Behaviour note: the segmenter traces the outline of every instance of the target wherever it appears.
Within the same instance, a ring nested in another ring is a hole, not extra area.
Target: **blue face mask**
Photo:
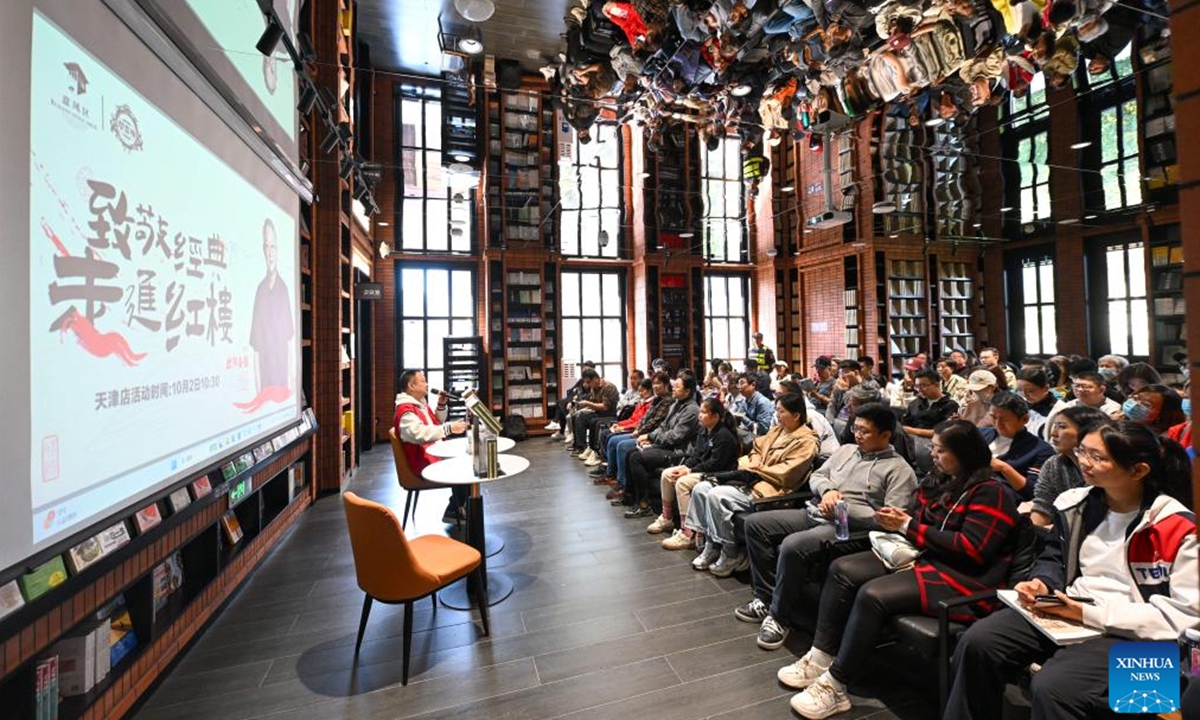
[[[1134,399],[1130,398],[1125,401],[1122,406],[1122,411],[1127,419],[1137,422],[1145,422],[1150,419],[1151,412],[1150,408]]]
[[[1117,369],[1110,367],[1105,366],[1098,369],[1099,374],[1103,376],[1107,380],[1112,380],[1116,378],[1119,373]]]
[[[1182,410],[1185,415],[1190,419],[1192,418],[1191,398],[1182,398]]]

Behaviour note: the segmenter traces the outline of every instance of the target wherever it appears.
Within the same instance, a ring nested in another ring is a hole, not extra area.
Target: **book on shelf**
[[[25,602],[20,589],[18,585],[18,581],[14,579],[0,586],[0,620],[24,606]]]
[[[168,556],[165,560],[154,567],[152,575],[153,613],[156,617],[166,606],[171,595],[181,588],[184,580],[184,573],[181,553],[175,552]]]
[[[86,694],[97,683],[96,653],[97,625],[90,625],[76,630],[69,635],[60,639],[53,647],[52,653],[59,658],[59,691],[61,696],[68,697]]]
[[[1170,248],[1164,245],[1162,246],[1156,246],[1152,248],[1152,266],[1157,267],[1162,267],[1169,264]]]
[[[137,647],[138,641],[129,611],[123,607],[119,607],[106,624],[105,631],[106,639],[104,651],[108,654],[109,667],[116,667]]]
[[[226,539],[230,546],[236,545],[242,538],[244,534],[239,521],[234,510],[229,510],[219,519]]]
[[[172,515],[180,512],[191,504],[191,500],[187,486],[177,489],[168,496],[168,503],[171,507]]]
[[[56,653],[36,660],[34,672],[35,678],[34,720],[57,720],[59,705],[59,659]]]
[[[134,519],[139,535],[145,533],[162,522],[161,512],[156,502],[135,513]]]
[[[1100,630],[1090,628],[1081,624],[1054,617],[1036,615],[1019,603],[1017,591],[1009,589],[999,589],[997,593],[998,598],[1028,621],[1040,632],[1059,646],[1075,644],[1104,635]]]
[[[97,536],[93,536],[70,548],[66,554],[67,564],[72,574],[77,574],[101,559],[105,553]]]
[[[131,538],[128,527],[123,519],[96,536],[100,543],[104,554],[109,554],[129,543]]]
[[[68,576],[66,567],[61,555],[57,555],[46,562],[18,578],[21,592],[26,602],[32,601],[50,590],[66,581]]]

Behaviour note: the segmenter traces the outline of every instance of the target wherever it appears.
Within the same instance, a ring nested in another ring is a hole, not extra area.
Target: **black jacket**
[[[719,423],[711,432],[702,428],[696,438],[689,447],[687,454],[681,463],[694,473],[710,473],[736,469],[739,452],[739,442],[736,436],[724,423]]]

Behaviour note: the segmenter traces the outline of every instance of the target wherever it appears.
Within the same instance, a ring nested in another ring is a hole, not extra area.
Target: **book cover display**
[[[157,503],[153,503],[135,514],[134,520],[139,534],[143,534],[159,524],[162,520],[161,513]]]
[[[61,555],[55,557],[19,578],[20,589],[26,601],[32,601],[67,580],[67,569]]]

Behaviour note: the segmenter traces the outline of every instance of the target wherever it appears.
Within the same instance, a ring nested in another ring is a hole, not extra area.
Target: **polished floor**
[[[433,718],[572,718],[737,719],[790,717],[790,690],[776,682],[775,671],[808,647],[809,637],[795,633],[785,649],[766,653],[753,643],[757,627],[736,620],[731,610],[749,598],[746,577],[720,580],[690,568],[691,553],[665,552],[645,530],[646,520],[626,520],[585,477],[583,466],[545,437],[521,442],[514,451],[531,459],[531,469],[485,488],[489,528],[503,536],[507,545],[490,566],[513,577],[517,591],[491,611],[491,636],[485,639],[470,615],[423,601],[416,612],[410,684],[401,687],[402,608],[375,604],[357,666],[351,660],[363,594],[357,588],[341,502],[333,496],[316,503],[134,715],[137,720],[284,718],[294,720]],[[851,686],[854,708],[842,718],[933,719],[931,675],[910,675],[902,656],[884,649],[864,682]],[[389,448],[378,446],[365,456],[349,489],[397,508],[404,507]],[[446,532],[439,518],[448,490],[425,494],[413,534]]]

